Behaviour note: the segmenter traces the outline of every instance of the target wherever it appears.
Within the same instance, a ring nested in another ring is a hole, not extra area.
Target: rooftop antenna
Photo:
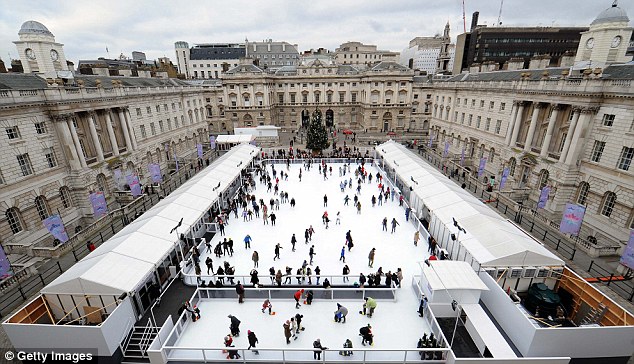
[[[466,23],[465,6],[465,2],[466,1],[462,0],[462,9],[463,21],[463,25],[464,33],[466,33]]]
[[[501,26],[502,22],[501,21],[502,12],[504,0],[501,0],[500,5],[499,13],[496,26]]]

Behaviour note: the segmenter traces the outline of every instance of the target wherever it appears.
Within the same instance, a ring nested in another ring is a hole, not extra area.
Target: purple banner
[[[196,145],[197,149],[197,152],[198,158],[203,158],[203,148],[202,143],[201,145],[200,143]]]
[[[148,166],[148,170],[151,176],[151,179],[153,183],[161,183],[162,181],[162,176],[160,166],[159,164],[149,164]]]
[[[449,141],[446,141],[445,144],[443,152],[443,158],[446,157],[447,157],[449,150],[450,145]]]
[[[174,157],[175,165],[176,172],[180,171],[179,170],[179,165],[176,152],[175,150],[173,156]]]
[[[501,191],[504,187],[508,178],[509,174],[509,168],[507,167],[506,166],[503,170],[500,182],[499,188]]]
[[[480,161],[478,169],[478,177],[481,177],[484,172],[486,164],[487,159],[488,158],[484,157],[480,159]]]
[[[69,239],[62,220],[60,215],[52,215],[42,221],[44,225],[54,238],[58,239],[60,242],[64,243],[68,241]]]
[[[210,136],[209,138],[210,142],[210,146],[211,150],[215,150],[216,146],[216,140],[215,136]]]
[[[116,186],[118,190],[124,190],[124,187],[126,183],[126,180],[122,173],[120,169],[115,169],[114,172],[113,170],[115,186]]]
[[[465,154],[465,147],[462,148],[460,163],[460,166],[464,166]]]
[[[89,197],[93,210],[94,217],[97,218],[104,216],[108,213],[106,200],[103,192],[90,193]]]
[[[256,140],[252,140],[251,142],[250,140],[250,144],[254,146],[256,146]]]
[[[130,173],[126,175],[126,179],[129,186],[130,186],[130,190],[133,196],[136,197],[141,195],[142,193],[141,188],[138,177],[137,175]]]
[[[630,233],[629,240],[625,249],[624,250],[622,255],[620,259],[620,264],[621,264],[631,269],[634,269],[634,230],[630,230]]]
[[[0,248],[0,279],[3,279],[12,276],[13,274],[10,263],[3,249]]]
[[[551,188],[550,186],[544,186],[541,191],[537,206],[538,209],[541,209],[545,208],[549,195]]]
[[[568,203],[565,207],[560,225],[560,232],[573,235],[578,235],[582,224],[586,209],[586,207],[581,205],[574,204]]]
[[[433,143],[433,139],[434,139],[433,133],[430,132],[430,136],[428,146],[431,147],[432,147]]]

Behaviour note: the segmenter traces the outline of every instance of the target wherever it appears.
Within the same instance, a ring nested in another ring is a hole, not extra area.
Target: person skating
[[[230,322],[230,327],[231,335],[235,337],[238,337],[240,332],[239,326],[240,324],[240,320],[236,318],[236,317],[232,315],[231,315],[226,316],[230,319],[231,323]]]
[[[247,234],[244,239],[245,247],[245,249],[247,249],[251,248],[251,243],[252,239],[249,234]]]
[[[238,281],[235,288],[236,292],[238,295],[238,303],[243,303],[244,301],[245,290],[243,286],[240,281]]]
[[[211,257],[209,256],[206,257],[205,263],[207,267],[207,275],[209,275],[211,270],[212,275],[214,271],[213,266],[213,261]]]
[[[345,264],[345,256],[346,246],[344,245],[341,250],[340,254],[340,258],[339,261],[343,261]]]
[[[226,336],[225,339],[225,347],[229,348],[227,349],[226,350],[227,354],[228,354],[226,358],[229,359],[237,359],[241,358],[237,350],[233,349],[228,349],[236,347],[232,344],[233,340],[230,336]]]
[[[361,205],[360,201],[358,201],[356,206],[357,208],[357,214],[361,214]]]
[[[309,229],[305,229],[304,235],[305,239],[305,244],[308,244],[309,242]]]
[[[265,313],[265,310],[269,309],[268,310],[268,314],[270,315],[274,314],[272,312],[272,307],[273,307],[269,299],[265,299],[265,300],[262,305],[262,310],[261,308],[262,313]]]
[[[316,255],[316,253],[314,251],[314,245],[311,245],[310,249],[309,250],[310,263],[308,264],[312,265],[313,263],[314,255]]]
[[[324,207],[327,207],[327,204],[328,200],[327,195],[324,195],[323,199],[324,203]]]
[[[367,324],[369,325],[360,328],[359,331],[361,337],[362,335],[362,344],[364,347],[367,343],[372,346],[373,344],[373,337],[372,328],[370,324]]]
[[[384,217],[383,221],[382,219],[382,229],[383,231],[387,231],[388,230],[387,227],[387,221],[388,223],[387,217]]]
[[[296,334],[299,334],[300,332],[305,330],[305,329],[302,325],[303,315],[297,312],[294,318],[295,318],[296,326],[297,324]]]
[[[291,278],[292,272],[292,268],[287,266],[285,269],[285,271],[284,278],[285,276],[284,284],[291,284],[292,282],[292,276]]]
[[[258,288],[259,286],[259,274],[257,270],[256,269],[252,269],[250,272],[251,279],[250,280],[251,284],[255,287],[253,288]]]
[[[321,353],[323,350],[327,350],[328,348],[323,346],[321,343],[319,338],[313,342],[313,348],[317,350],[314,350],[314,359],[317,360],[321,360]]]
[[[336,215],[336,225],[340,225],[341,224],[340,211],[338,211]]]
[[[290,344],[290,339],[292,335],[291,332],[291,324],[290,320],[288,320],[283,324],[284,334],[284,335],[286,339],[286,343],[289,344]]]
[[[362,273],[360,273],[359,280],[359,285],[362,289],[364,287],[366,282],[366,278],[364,274]]]
[[[280,256],[280,249],[283,249],[279,243],[278,242],[275,246],[274,251],[275,255],[274,258],[274,262],[277,259],[281,259]]]
[[[294,295],[294,298],[296,302],[295,308],[299,309],[301,305],[300,304],[300,300],[302,296],[304,293],[304,289],[299,289],[301,290],[296,291]]]
[[[308,231],[309,229],[309,241],[312,241],[312,236],[315,232],[314,228],[310,224]]]
[[[340,305],[342,304],[337,303],[337,311],[334,312],[334,318],[335,322],[345,323],[346,321],[346,317],[348,313],[348,309],[344,306]]]
[[[343,283],[349,282],[349,280],[348,276],[350,273],[350,269],[347,264],[345,265],[344,266],[342,271],[343,279]]]
[[[295,252],[296,248],[295,250],[295,245],[297,241],[295,234],[292,234],[291,242],[292,246],[292,251]]]
[[[347,338],[343,345],[343,348],[346,349],[353,348],[353,345],[351,340]],[[353,352],[349,350],[344,350],[339,352],[339,354],[343,356],[349,356],[353,355]]]
[[[372,268],[374,262],[376,249],[374,248],[372,248],[368,256],[369,261],[368,264],[369,267]]]
[[[308,290],[306,293],[306,297],[305,304],[307,305],[311,305],[312,303],[313,297],[314,295],[312,290]]]
[[[252,259],[254,263],[254,268],[256,268],[258,267],[259,259],[259,253],[256,251],[254,251],[252,255]]]
[[[344,199],[344,206],[347,206],[348,204],[350,199],[348,195],[346,195]]]
[[[417,230],[414,235],[414,244],[416,247],[420,239],[420,231]]]
[[[249,346],[247,350],[253,348],[255,349],[258,342],[258,340],[254,332],[248,330],[248,336]],[[253,352],[255,355],[259,355],[259,351],[257,350],[253,350]]]
[[[298,327],[296,321],[295,322],[295,317],[291,317],[290,319],[291,325],[291,334],[293,338],[293,340],[297,340],[298,337],[297,336]]]
[[[275,275],[275,281],[279,288],[281,286],[282,282],[282,274],[281,270],[278,269],[277,273]]]
[[[400,225],[394,217],[391,222],[391,233],[394,233],[396,229],[396,226],[399,225]]]
[[[272,212],[269,217],[270,217],[271,221],[271,225],[275,227],[276,217],[275,213]]]
[[[364,298],[365,302],[363,305],[363,309],[362,313],[363,315],[367,315],[368,318],[371,318],[377,306],[377,304],[375,300],[371,297],[366,297]]]

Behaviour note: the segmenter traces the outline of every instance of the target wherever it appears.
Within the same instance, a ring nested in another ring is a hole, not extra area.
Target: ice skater
[[[258,342],[258,340],[254,332],[248,330],[248,336],[249,346],[247,350],[249,350],[252,348],[256,349],[256,345]],[[255,355],[259,355],[259,351],[255,350],[253,350],[253,352]]]
[[[310,250],[309,248],[310,265],[313,265],[314,254],[315,255],[317,254],[314,251],[314,245],[311,245]]]
[[[321,343],[320,339],[318,337],[313,343],[313,348],[317,350],[314,350],[314,359],[317,360],[321,360],[321,353],[323,350],[327,350],[328,348],[323,346]]]
[[[245,247],[245,249],[247,249],[251,248],[251,243],[252,239],[249,234],[247,234],[244,239]]]
[[[262,305],[262,310],[261,308],[262,313],[265,313],[266,310],[268,310],[268,314],[271,315],[273,315],[272,308],[273,307],[269,299],[265,299],[265,300]]]
[[[343,261],[345,264],[345,256],[346,246],[344,245],[341,250],[340,257],[339,261]]]
[[[295,234],[293,234],[291,240],[292,247],[292,251],[295,252],[296,248],[295,250],[295,245],[297,241]]]
[[[371,297],[366,297],[364,298],[365,302],[363,305],[363,309],[361,313],[364,315],[367,315],[368,318],[371,318],[377,306],[377,304],[375,300]]]
[[[335,322],[344,323],[346,322],[346,317],[348,313],[348,309],[346,307],[341,305],[342,304],[337,303],[337,311],[334,312],[334,318]]]
[[[396,226],[399,225],[400,225],[394,217],[391,222],[391,233],[394,233],[396,229]]]
[[[280,249],[284,249],[279,245],[281,244],[277,243],[274,249],[275,256],[274,257],[274,262],[277,259],[281,259],[280,256]]]
[[[368,326],[361,327],[359,331],[361,337],[362,335],[362,344],[364,347],[367,343],[372,346],[373,344],[373,337],[372,328],[370,324],[366,325]]]
[[[368,256],[368,267],[372,268],[373,266],[374,261],[375,257],[376,249],[374,248],[372,248]]]
[[[387,221],[388,223],[387,217],[383,217],[385,218],[382,221],[382,231],[386,231],[388,230],[387,227]]]
[[[239,326],[240,324],[240,320],[236,318],[236,317],[232,315],[231,315],[226,316],[230,319],[231,323],[230,322],[230,327],[231,335],[234,337],[238,337],[240,332]]]
[[[299,289],[301,290],[296,291],[293,297],[295,298],[296,303],[295,307],[298,309],[301,307],[300,302],[300,300],[302,296],[304,293],[304,289]]]

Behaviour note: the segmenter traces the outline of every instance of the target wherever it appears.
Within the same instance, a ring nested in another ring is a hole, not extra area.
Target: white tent
[[[241,135],[218,135],[216,139],[216,143],[218,144],[223,143],[232,143],[237,144],[244,143],[248,143],[255,139],[254,135],[247,134],[243,134]]]

